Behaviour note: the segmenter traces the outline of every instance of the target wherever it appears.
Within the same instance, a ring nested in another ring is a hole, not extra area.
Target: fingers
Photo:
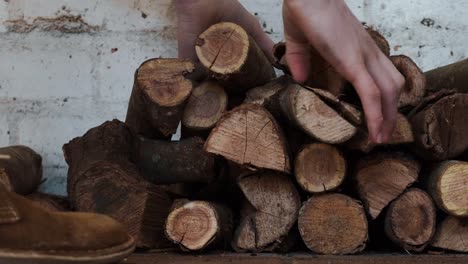
[[[303,83],[307,80],[310,69],[310,60],[309,45],[305,44],[298,43],[291,40],[286,41],[286,59],[289,69],[291,72],[295,81],[301,83]]]

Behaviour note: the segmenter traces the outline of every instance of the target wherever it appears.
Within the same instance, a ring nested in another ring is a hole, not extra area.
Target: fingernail
[[[379,132],[376,139],[376,143],[381,144],[383,141],[383,137],[382,132]]]

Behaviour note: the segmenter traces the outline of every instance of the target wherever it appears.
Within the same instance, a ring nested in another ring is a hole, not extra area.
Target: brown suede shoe
[[[103,215],[84,213],[71,213],[49,212],[34,204],[25,198],[6,190],[4,186],[0,183],[0,264],[7,263],[49,263],[53,264],[60,263],[110,263],[119,261],[133,252],[134,248],[134,241],[127,233],[122,225],[111,218]]]

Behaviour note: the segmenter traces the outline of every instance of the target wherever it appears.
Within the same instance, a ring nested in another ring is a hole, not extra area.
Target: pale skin
[[[283,0],[283,17],[284,31],[287,49],[286,58],[294,79],[302,84],[308,77],[309,59],[308,47],[312,46],[345,78],[353,84],[361,100],[365,113],[370,139],[377,143],[383,143],[389,140],[394,127],[397,113],[397,103],[400,91],[405,82],[403,77],[390,61],[380,50],[365,30],[360,21],[356,18],[343,0]],[[257,19],[250,13],[236,0],[176,0],[176,7],[178,15],[178,45],[180,58],[196,60],[194,45],[197,36],[211,25],[223,21],[232,22],[240,25],[249,33],[268,57],[272,60],[272,48],[274,43],[263,30]]]

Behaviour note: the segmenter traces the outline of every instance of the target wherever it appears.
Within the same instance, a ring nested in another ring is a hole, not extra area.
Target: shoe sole
[[[20,250],[6,250],[0,249],[0,264],[63,264],[72,263],[95,264],[100,264],[117,263],[135,251],[135,242],[131,237],[130,240],[125,243],[110,248],[91,251],[54,251],[52,250],[48,251],[44,250],[42,251]]]

